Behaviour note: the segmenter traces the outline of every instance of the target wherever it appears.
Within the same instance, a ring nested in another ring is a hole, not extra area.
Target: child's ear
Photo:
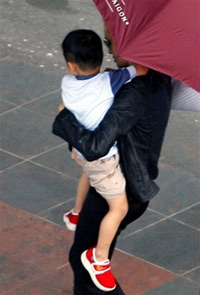
[[[75,73],[77,70],[77,65],[75,63],[71,62],[67,62],[67,67],[70,73]]]

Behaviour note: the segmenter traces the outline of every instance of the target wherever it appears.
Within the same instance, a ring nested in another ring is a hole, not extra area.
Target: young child
[[[101,39],[96,33],[90,30],[76,30],[69,33],[65,38],[62,44],[63,53],[69,74],[65,75],[62,81],[62,93],[63,105],[75,115],[79,122],[88,129],[93,130],[97,127],[112,104],[114,96],[123,84],[134,78],[137,74],[136,70],[134,66],[130,66],[126,68],[101,73],[100,70],[103,58],[103,52]],[[116,287],[116,283],[111,271],[108,256],[110,246],[120,224],[127,213],[128,209],[128,204],[125,192],[125,180],[120,168],[117,144],[116,142],[106,156],[95,161],[89,162],[75,149],[72,150],[72,157],[79,161],[83,168],[83,172],[79,181],[76,200],[75,207],[64,215],[64,220],[69,229],[75,230],[77,222],[90,185],[94,187],[99,194],[108,202],[109,210],[101,222],[98,239],[96,247],[87,250],[82,253],[81,258],[82,263],[89,273],[95,285],[100,289],[104,291],[111,291]],[[61,104],[60,110],[63,108]]]

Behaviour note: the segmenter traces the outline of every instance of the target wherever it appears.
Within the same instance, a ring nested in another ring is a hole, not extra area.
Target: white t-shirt
[[[86,76],[75,76],[67,74],[64,77],[61,85],[63,102],[65,107],[73,113],[78,121],[86,128],[90,130],[94,130],[99,124],[112,104],[114,99],[114,95],[116,94],[123,84],[127,82],[136,76],[136,70],[134,66],[129,66],[129,67],[112,71],[99,73],[94,75]],[[116,144],[115,144],[104,158],[109,157],[117,153],[117,148]]]

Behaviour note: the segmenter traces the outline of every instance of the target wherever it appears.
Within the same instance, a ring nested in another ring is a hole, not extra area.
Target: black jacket
[[[98,127],[93,131],[86,130],[75,118],[72,113],[65,109],[57,116],[53,124],[53,133],[57,135],[79,150],[89,162],[95,160],[106,154],[117,139],[120,156],[120,163],[127,182],[127,193],[129,201],[136,200],[134,201],[145,202],[151,199],[158,192],[159,188],[153,181],[158,175],[158,162],[171,107],[171,83],[170,78],[154,71],[150,70],[146,76],[141,76],[134,79],[129,83],[125,84],[116,95],[114,103]]]

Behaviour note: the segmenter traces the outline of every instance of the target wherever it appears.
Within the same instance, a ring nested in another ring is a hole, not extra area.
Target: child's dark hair
[[[62,48],[64,57],[67,62],[73,62],[77,64],[80,68],[80,69],[84,71],[96,68],[97,66],[101,66],[103,58],[103,55],[102,42],[100,38],[94,31],[90,30],[83,29],[79,29],[77,30],[71,31],[65,38],[62,43]]]

